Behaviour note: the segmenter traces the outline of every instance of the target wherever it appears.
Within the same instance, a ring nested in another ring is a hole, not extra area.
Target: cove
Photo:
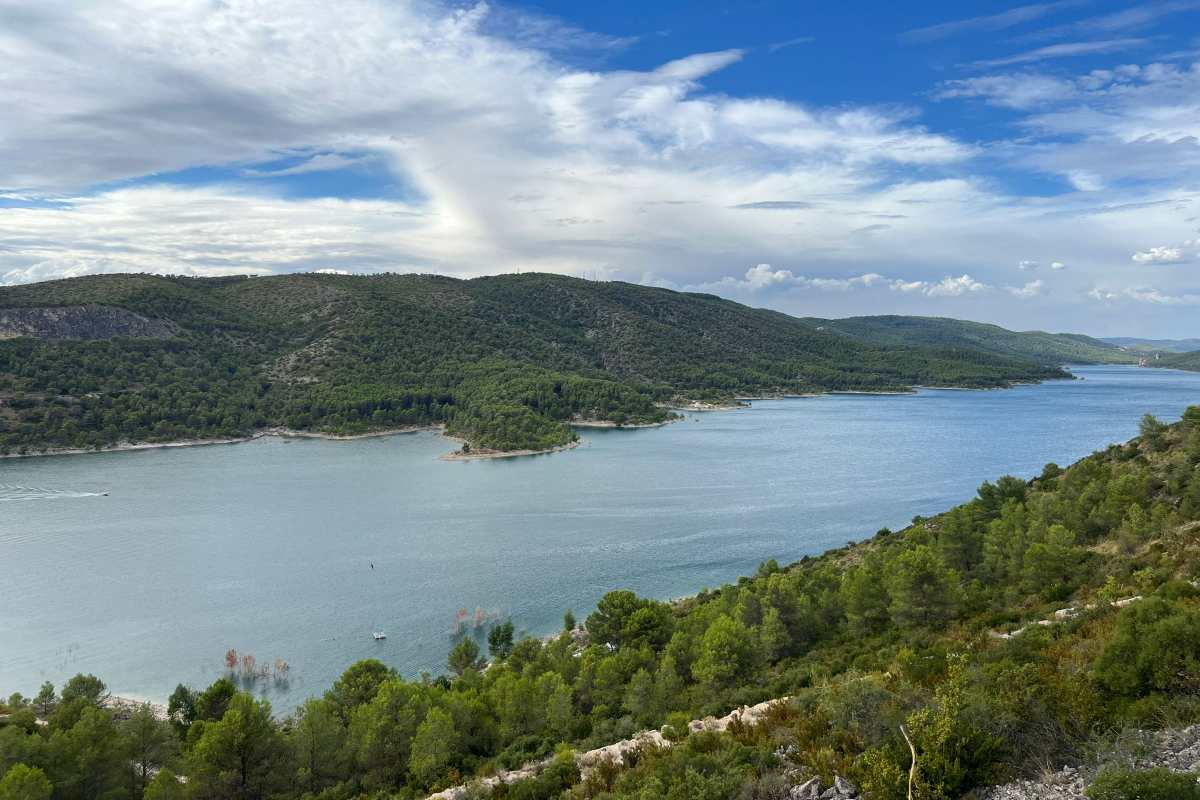
[[[1078,379],[992,391],[925,390],[911,395],[836,395],[755,402],[751,409],[693,414],[663,429],[582,431],[583,445],[563,454],[491,461],[449,462],[437,458],[456,445],[432,432],[350,441],[264,439],[240,444],[0,461],[0,693],[34,693],[43,679],[60,683],[75,672],[96,673],[118,694],[163,700],[179,681],[203,687],[222,674],[225,650],[253,653],[260,664],[280,657],[291,665],[286,681],[255,682],[281,712],[322,691],[353,661],[376,656],[408,675],[442,671],[458,609],[512,619],[518,630],[541,636],[557,629],[566,608],[583,618],[602,594],[616,587],[667,600],[749,574],[768,557],[786,563],[966,501],[981,482],[1008,473],[1030,478],[1049,460],[1064,465],[1096,449],[1134,436],[1142,413],[1175,421],[1189,404],[1200,403],[1200,374],[1126,367],[1078,367]]]

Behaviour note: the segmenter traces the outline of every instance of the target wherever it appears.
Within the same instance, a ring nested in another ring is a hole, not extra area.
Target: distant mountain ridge
[[[1145,339],[1133,337],[1106,337],[1100,340],[1134,352],[1144,353],[1149,352],[1170,352],[1183,353],[1200,351],[1200,338],[1176,339]]]
[[[551,448],[574,440],[571,421],[590,420],[617,424],[665,422],[665,405],[684,400],[723,400],[744,394],[904,390],[918,385],[986,388],[1067,376],[1060,364],[1128,360],[1128,355],[1084,337],[1006,331],[995,326],[932,318],[871,317],[832,321],[797,318],[703,294],[683,293],[619,282],[595,282],[547,274],[506,275],[465,280],[426,275],[349,276],[324,274],[202,279],[132,274],[93,276],[0,289],[0,345],[0,449],[19,452],[182,439],[244,436],[271,426],[347,435],[413,425],[442,424],[477,448],[502,451]]]
[[[811,324],[833,330],[876,344],[926,345],[934,347],[972,349],[1049,364],[1080,363],[1136,363],[1136,357],[1103,340],[1077,334],[1056,334],[1039,331],[1014,332],[995,325],[947,318],[882,315],[829,320],[807,318]]]

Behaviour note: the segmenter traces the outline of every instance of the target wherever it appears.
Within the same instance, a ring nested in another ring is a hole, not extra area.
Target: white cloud
[[[1044,289],[1044,284],[1042,280],[1036,280],[1028,283],[1021,287],[1007,287],[1006,291],[1016,297],[1025,298],[1029,298],[1041,295]]]
[[[1069,169],[1064,173],[1066,178],[1075,189],[1086,192],[1095,192],[1102,191],[1105,187],[1103,179],[1095,173],[1086,169]]]
[[[1043,106],[1049,103],[1067,100],[1077,96],[1078,90],[1073,82],[1062,78],[1036,74],[1025,73],[1021,74],[984,76],[965,79],[950,80],[942,83],[934,94],[935,99],[981,98],[994,105],[1015,109],[1025,110]]]
[[[918,292],[930,297],[957,297],[989,291],[992,287],[965,274],[957,277],[948,276],[937,282],[930,282],[915,280],[895,279],[890,284],[890,288],[896,291],[904,293]]]
[[[1200,294],[1190,293],[1173,294],[1154,288],[1138,286],[1121,288],[1109,288],[1095,287],[1088,292],[1088,296],[1098,301],[1107,302],[1122,300],[1127,300],[1140,303],[1164,306],[1187,306],[1200,304]]]
[[[790,269],[774,269],[770,264],[759,264],[746,270],[743,278],[726,277],[716,282],[684,287],[688,291],[751,293],[774,289],[812,289],[843,292],[856,288],[868,288],[887,281],[885,277],[876,273],[867,273],[846,278],[812,277],[794,274]],[[652,275],[646,275],[641,282],[647,285],[663,285],[662,280]]]
[[[959,296],[970,293],[976,293],[989,290],[991,287],[974,279],[967,274],[957,277],[948,277],[928,289],[925,293],[931,296]]]
[[[1156,246],[1145,250],[1136,252],[1131,256],[1131,260],[1138,264],[1153,265],[1171,264],[1184,262],[1187,258],[1182,248],[1167,246]]]
[[[1018,270],[1027,271],[1036,270],[1040,264],[1036,261],[1032,260],[1021,260],[1018,264]]]
[[[961,34],[980,31],[998,31],[1038,19],[1055,12],[1079,5],[1081,0],[1059,0],[1055,2],[1034,4],[1017,7],[995,14],[945,22],[906,31],[900,35],[900,41],[908,43],[920,43],[934,41]]]
[[[812,36],[801,36],[769,44],[767,47],[768,52],[773,54],[780,50],[799,45],[811,43],[816,39]]]
[[[221,186],[203,189],[151,186],[73,199],[67,208],[8,208],[0,216],[0,282],[16,283],[97,272],[137,271],[194,275],[217,274],[247,274],[341,268],[347,263],[370,269],[436,269],[453,245],[453,233],[437,236],[421,213],[393,202],[321,200],[295,201],[232,193]]]
[[[1052,261],[1050,265],[1051,269],[1055,271],[1066,270],[1067,266],[1064,262],[1058,261]]]

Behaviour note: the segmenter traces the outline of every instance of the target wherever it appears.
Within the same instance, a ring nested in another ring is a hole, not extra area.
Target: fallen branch
[[[917,770],[917,752],[912,742],[904,725],[900,724],[900,730],[910,750],[912,758],[912,762],[909,770],[907,800],[913,800],[913,790],[915,778]]]

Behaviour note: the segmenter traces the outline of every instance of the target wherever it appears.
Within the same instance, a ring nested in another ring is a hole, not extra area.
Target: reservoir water
[[[660,430],[584,430],[582,447],[555,455],[493,461],[447,462],[437,458],[455,445],[433,432],[351,441],[265,439],[241,444],[0,461],[0,693],[35,693],[42,680],[61,681],[79,671],[100,675],[114,693],[162,700],[179,681],[202,687],[221,675],[227,649],[254,654],[259,664],[283,658],[291,667],[286,681],[262,680],[254,685],[282,711],[323,690],[354,660],[376,656],[408,675],[442,671],[458,610],[510,617],[518,629],[537,636],[557,630],[566,608],[583,618],[603,592],[622,587],[666,600],[750,574],[765,558],[788,562],[968,500],[980,482],[1008,473],[1030,477],[1050,460],[1062,464],[1134,434],[1146,411],[1173,421],[1200,398],[1200,374],[1121,367],[1080,367],[1080,379],[997,391],[930,390],[895,396],[840,395],[758,402],[746,410],[694,414]]]

